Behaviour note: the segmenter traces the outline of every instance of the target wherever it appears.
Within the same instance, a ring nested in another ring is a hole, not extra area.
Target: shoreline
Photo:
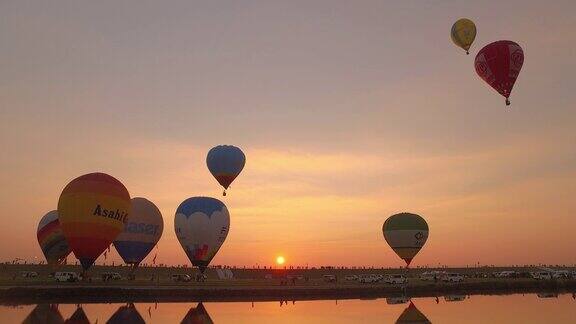
[[[341,286],[335,285],[313,286],[190,286],[143,286],[139,287],[119,286],[92,286],[88,285],[68,286],[61,285],[57,286],[44,285],[0,287],[0,304],[7,305],[16,305],[46,303],[87,303],[116,302],[120,303],[131,302],[197,302],[202,301],[225,302],[239,302],[292,300],[347,299],[371,299],[393,297],[435,297],[453,294],[458,295],[502,295],[520,293],[538,293],[542,292],[571,293],[576,292],[576,280],[552,280],[544,281],[511,279],[506,281],[499,280],[478,282],[467,282],[447,284],[425,284],[401,286],[392,286],[380,284],[368,286]]]

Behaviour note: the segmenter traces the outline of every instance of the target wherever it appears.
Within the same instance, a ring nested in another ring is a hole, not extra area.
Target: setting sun
[[[282,256],[278,256],[276,259],[276,263],[279,265],[281,265],[285,263],[285,258]]]

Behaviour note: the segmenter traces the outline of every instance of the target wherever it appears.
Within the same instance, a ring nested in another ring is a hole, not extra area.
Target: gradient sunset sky
[[[412,265],[520,264],[543,263],[575,264],[576,192],[576,1],[505,1],[142,1],[35,1],[17,0],[0,2],[0,189],[2,261],[18,258],[43,260],[35,237],[38,220],[55,207],[64,185],[79,175],[96,171],[108,173],[124,183],[133,197],[145,197],[156,203],[165,218],[165,230],[158,249],[158,263],[189,264],[172,228],[177,206],[187,197],[205,195],[222,199],[231,211],[231,233],[212,264],[272,265],[277,255],[284,255],[287,265],[404,265],[383,240],[381,226],[387,217],[403,210],[420,214],[430,223],[430,238]],[[524,48],[525,62],[511,97],[512,105],[506,109],[503,99],[476,75],[472,62],[480,47],[500,39],[514,40]],[[218,144],[238,145],[247,155],[247,165],[225,198],[205,166],[206,151]],[[469,57],[450,41],[450,25],[462,16],[473,19],[479,31]]]

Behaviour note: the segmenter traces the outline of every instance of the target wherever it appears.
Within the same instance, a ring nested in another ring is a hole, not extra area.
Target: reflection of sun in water
[[[285,258],[282,256],[278,256],[276,259],[276,263],[279,265],[281,265],[285,263]]]

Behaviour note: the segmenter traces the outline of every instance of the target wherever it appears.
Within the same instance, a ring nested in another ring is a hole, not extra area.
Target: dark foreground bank
[[[431,297],[451,294],[464,295],[487,294],[535,293],[544,292],[576,292],[576,280],[551,280],[547,281],[525,280],[513,280],[507,281],[496,280],[479,282],[466,282],[451,284],[436,284],[397,286],[380,285],[368,286],[322,286],[310,287],[286,286],[256,287],[244,286],[228,287],[224,286],[184,287],[178,286],[144,287],[126,287],[84,286],[63,287],[59,286],[28,286],[0,288],[0,303],[7,304],[64,303],[139,302],[244,301],[295,300],[334,299],[366,299],[403,296],[414,297]]]

